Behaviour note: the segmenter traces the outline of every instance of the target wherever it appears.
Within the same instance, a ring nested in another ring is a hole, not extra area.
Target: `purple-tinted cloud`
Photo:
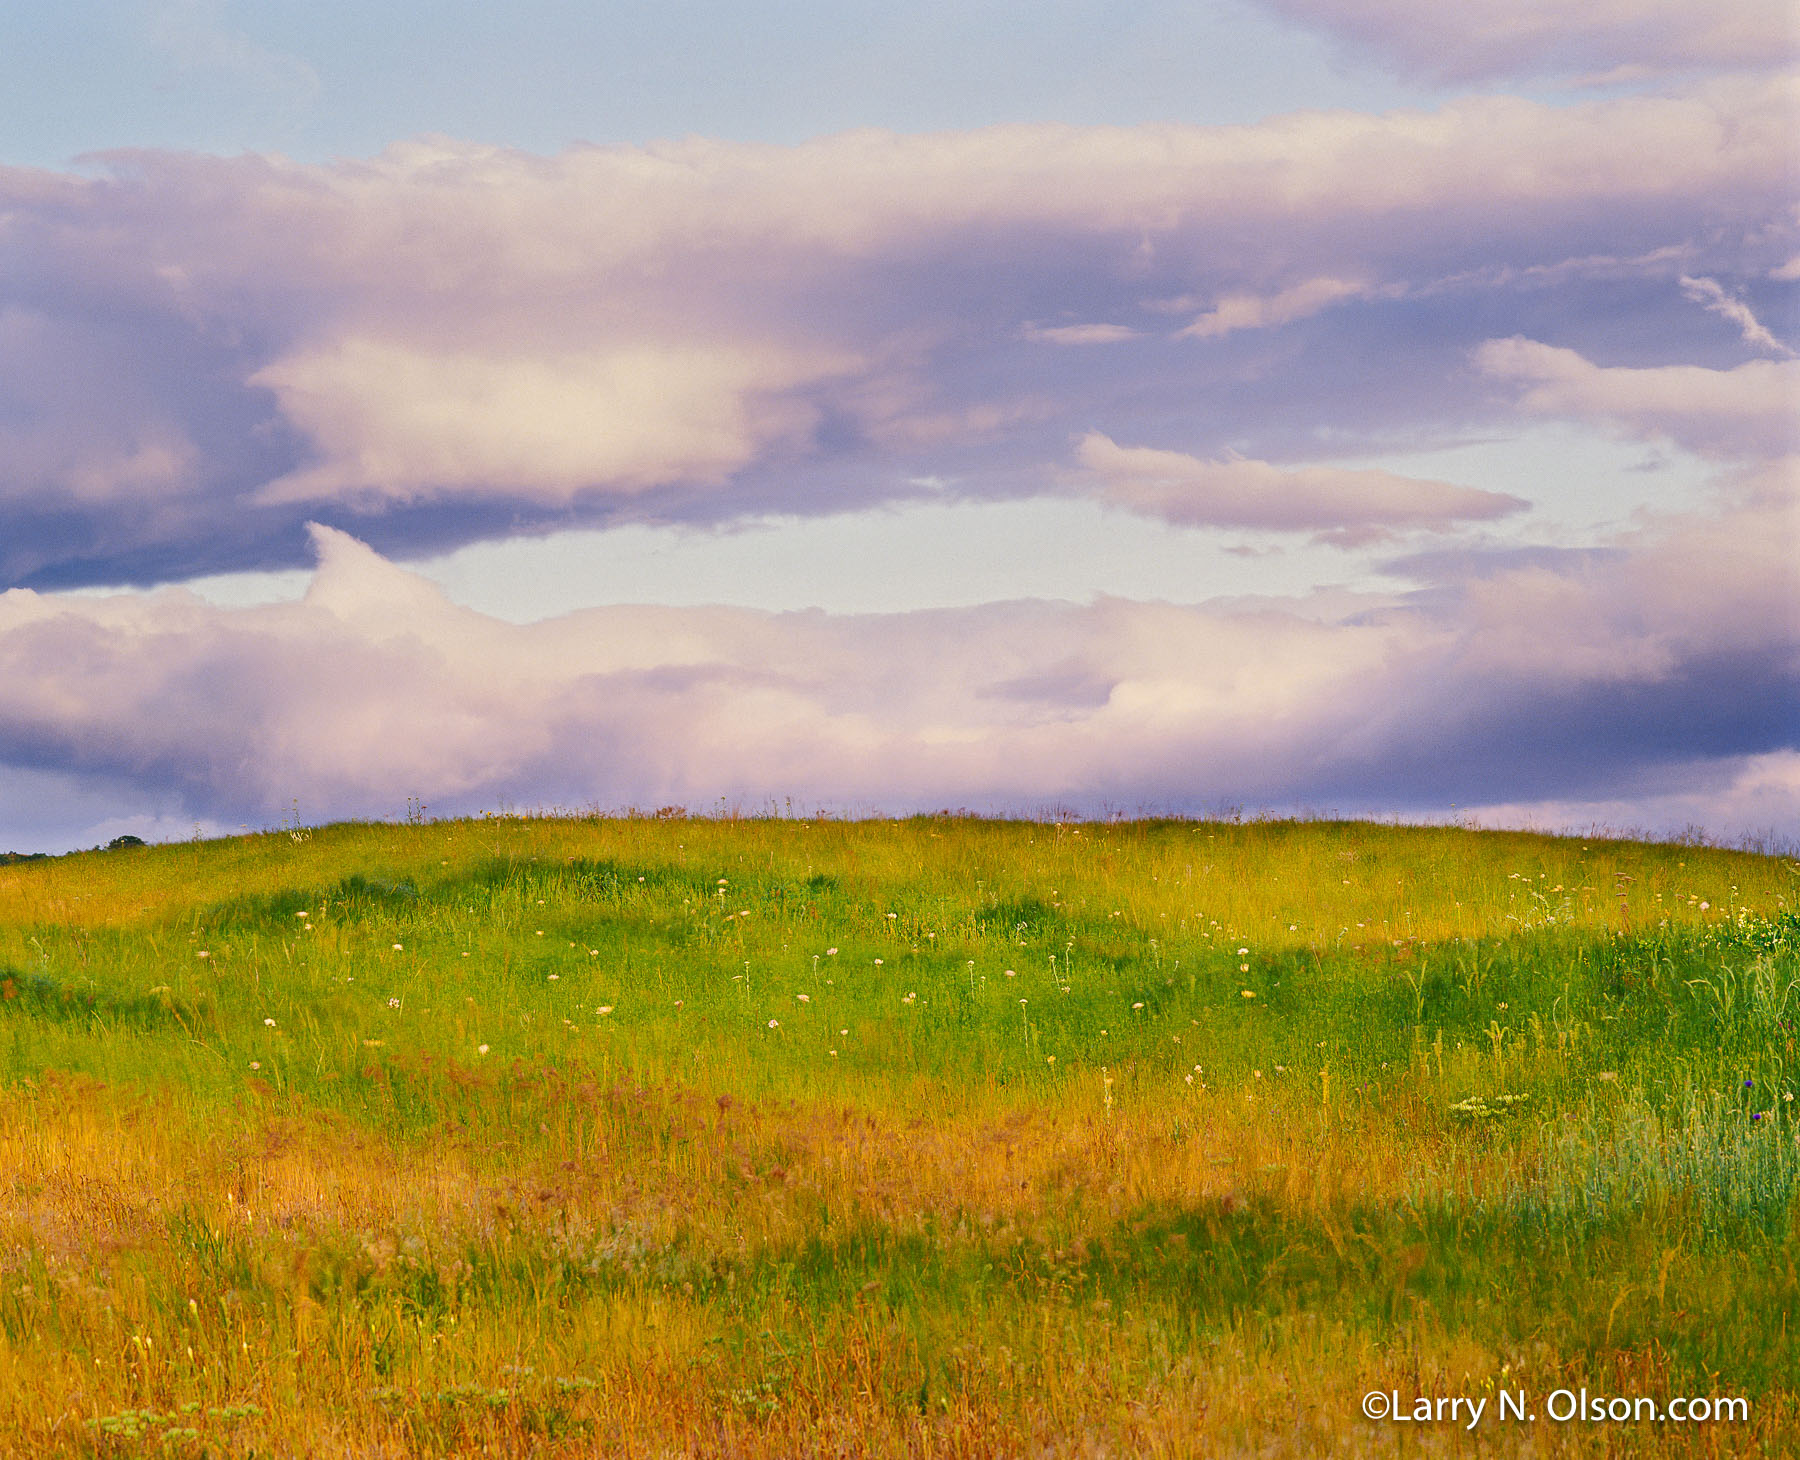
[[[1510,393],[1469,362],[1483,341],[1515,337],[1617,366],[1738,365],[1745,344],[1681,295],[1680,277],[1772,291],[1797,245],[1789,198],[1791,91],[1777,82],[1740,81],[1685,94],[1552,107],[1510,98],[1469,98],[1432,113],[1298,114],[1243,128],[1012,126],[925,138],[856,132],[784,149],[693,140],[644,148],[582,147],[551,159],[445,141],[407,143],[371,161],[304,167],[273,158],[121,153],[99,177],[0,168],[0,584],[151,581],[298,559],[306,519],[334,522],[400,556],[513,531],[625,519],[684,520],[851,509],[911,491],[910,480],[935,475],[969,496],[1057,490],[1068,442],[1091,430],[1215,460],[1233,451],[1292,469],[1327,462],[1323,439],[1340,452],[1514,422],[1552,406],[1547,379]]]
[[[1487,375],[1519,386],[1522,409],[1545,415],[1602,422],[1630,435],[1669,440],[1706,455],[1739,460],[1773,459],[1800,449],[1800,362],[1756,360],[1723,371],[1688,365],[1645,367],[1600,367],[1571,350],[1520,338],[1487,342],[1475,353],[1476,365]]]
[[[1306,531],[1350,542],[1369,542],[1403,529],[1443,530],[1459,522],[1495,519],[1528,507],[1522,498],[1377,470],[1310,467],[1283,470],[1265,462],[1236,457],[1206,461],[1184,453],[1141,447],[1122,447],[1098,432],[1084,436],[1077,450],[1078,462],[1092,474],[1102,501],[1179,525],[1242,528],[1283,532]]]
[[[868,616],[609,607],[519,627],[453,606],[431,585],[331,529],[315,532],[321,565],[303,602],[242,609],[213,608],[179,588],[135,596],[56,598],[16,589],[0,599],[0,764],[65,773],[225,823],[274,819],[297,797],[313,816],[364,814],[416,794],[444,812],[499,803],[640,805],[770,797],[878,807],[1146,804],[1197,809],[1219,804],[1422,807],[1491,802],[1627,802],[1687,785],[1787,776],[1767,818],[1800,817],[1800,635],[1794,473],[1772,468],[1742,482],[1717,514],[1664,519],[1613,542],[1609,554],[1523,560],[1407,598],[1369,599],[1349,613],[1303,604],[1002,603],[979,608]]]

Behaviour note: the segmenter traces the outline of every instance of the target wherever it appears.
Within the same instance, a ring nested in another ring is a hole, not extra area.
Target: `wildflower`
[[[883,965],[884,960],[880,958],[875,958],[873,963],[877,966]]]
[[[599,950],[595,949],[587,949],[588,956],[593,957],[597,956]]]
[[[833,1049],[828,1051],[828,1055],[835,1058],[838,1054],[837,1050]]]
[[[199,958],[205,959],[210,957],[209,951],[205,950],[198,950],[196,956]]]
[[[829,947],[826,951],[827,956],[835,956],[839,950],[835,947]]]
[[[678,999],[674,1001],[674,1007],[679,1008],[684,1007],[684,1001],[682,1000]]]
[[[1708,910],[1710,906],[1710,902],[1702,900],[1699,904],[1699,908],[1702,910]]]
[[[484,1043],[477,1046],[477,1053],[481,1055],[486,1055],[489,1051],[490,1046]]]
[[[1054,1064],[1056,1058],[1053,1054],[1047,1057],[1047,1063]]]
[[[1743,1087],[1747,1089],[1752,1088],[1754,1083],[1752,1078],[1746,1078],[1743,1083]]]
[[[848,1032],[847,1027],[839,1031],[841,1037],[847,1036]]]
[[[1015,970],[1009,968],[1004,971],[1004,976],[1011,978],[1016,977],[1016,973]]]
[[[543,930],[536,930],[534,935],[541,937],[545,936]]]
[[[768,1021],[767,1027],[771,1029],[775,1029],[779,1027],[779,1022],[773,1018]]]
[[[602,1016],[610,1015],[613,1010],[614,1006],[599,1006],[596,1012]]]
[[[897,913],[890,911],[886,915],[889,920],[897,919]]]
[[[1145,1007],[1142,1001],[1133,1002],[1132,1008],[1135,1010],[1139,1010]]]
[[[401,1000],[397,997],[390,997],[387,1001],[387,1006],[392,1009],[399,1009],[401,1006]]]
[[[1784,1093],[1784,1101],[1791,1103],[1795,1097],[1793,1093],[1790,1091]]]
[[[275,1027],[276,1021],[271,1017],[266,1017],[263,1022],[268,1027]]]
[[[298,918],[306,918],[310,915],[306,910],[302,910],[293,914]]]
[[[1194,1082],[1194,1076],[1190,1073],[1185,1076],[1185,1082],[1191,1086]]]
[[[1249,972],[1249,963],[1240,963],[1240,972]]]
[[[1754,1122],[1759,1121],[1763,1118],[1763,1112],[1753,1112],[1750,1119]]]
[[[1243,989],[1240,996],[1246,999],[1253,999],[1257,996],[1254,991],[1249,989]]]
[[[392,946],[392,951],[403,951],[403,945],[400,943],[394,943]]]
[[[553,973],[548,976],[548,981],[559,981],[561,975]]]
[[[803,993],[796,995],[797,1001],[804,1003],[809,1003],[810,999],[809,995]]]
[[[1243,956],[1248,954],[1250,950],[1246,947],[1240,947],[1237,951],[1240,956]]]

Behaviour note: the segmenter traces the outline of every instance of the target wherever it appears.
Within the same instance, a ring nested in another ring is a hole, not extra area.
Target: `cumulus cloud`
[[[1450,7],[1429,0],[1262,0],[1269,8],[1335,35],[1354,48],[1386,57],[1407,72],[1443,82],[1465,82],[1511,75],[1586,75],[1593,80],[1623,80],[1663,72],[1729,67],[1760,68],[1792,61],[1799,49],[1791,6],[1784,0],[1467,0]]]
[[[1572,350],[1517,337],[1486,342],[1474,354],[1478,368],[1490,376],[1522,386],[1518,401],[1524,409],[1546,415],[1601,421],[1634,436],[1673,441],[1696,452],[1727,459],[1774,459],[1794,450],[1800,435],[1800,361],[1754,361],[1723,370],[1687,365],[1644,367],[1598,366]]]
[[[1238,457],[1207,461],[1188,454],[1146,447],[1123,447],[1095,431],[1079,442],[1077,460],[1097,478],[1101,499],[1121,508],[1184,526],[1212,526],[1288,532],[1311,531],[1347,546],[1369,541],[1406,529],[1442,530],[1462,521],[1489,520],[1526,509],[1528,502],[1514,496],[1375,470],[1313,466],[1288,468]]]
[[[1793,473],[1768,470],[1714,517],[1665,520],[1620,539],[1609,556],[1528,562],[1430,591],[1351,604],[1012,603],[891,615],[776,614],[737,609],[601,608],[520,626],[454,606],[433,586],[335,530],[315,529],[319,569],[301,602],[217,608],[180,589],[113,597],[0,594],[0,764],[68,775],[226,824],[277,817],[297,796],[313,816],[369,814],[419,795],[441,811],[512,804],[710,804],[718,795],[880,808],[1140,804],[1201,809],[1220,803],[1407,808],[1506,802],[1630,802],[1708,777],[1722,785],[1799,748],[1800,664]]]
[[[562,522],[698,520],[867,506],[932,475],[965,494],[1017,494],[1032,470],[1048,485],[1070,436],[1091,425],[1128,440],[1156,420],[1159,440],[1198,455],[1288,456],[1309,432],[1380,443],[1508,411],[1454,364],[1476,345],[1466,291],[1484,291],[1481,334],[1532,333],[1552,287],[1572,331],[1605,332],[1625,289],[1655,286],[1691,316],[1671,282],[1680,271],[1733,288],[1792,257],[1790,89],[1755,80],[1560,108],[1506,97],[1467,98],[1430,112],[1296,114],[1241,128],[1009,126],[923,137],[859,131],[784,148],[694,139],[645,147],[576,147],[554,158],[432,138],[331,165],[141,152],[112,156],[103,176],[0,168],[1,360],[0,584],[145,581],[295,560],[306,518],[328,518],[402,553]],[[1192,300],[1191,340],[1168,339],[1171,299]],[[1603,255],[1615,263],[1605,278],[1563,266]]]
[[[439,494],[490,493],[501,483],[519,496],[562,502],[598,485],[629,493],[677,479],[715,485],[777,442],[798,443],[817,423],[818,413],[794,388],[854,369],[853,359],[698,343],[506,358],[356,339],[283,359],[251,376],[249,384],[270,388],[288,418],[311,436],[320,459],[258,490],[257,502],[316,502],[339,497],[411,500]]]

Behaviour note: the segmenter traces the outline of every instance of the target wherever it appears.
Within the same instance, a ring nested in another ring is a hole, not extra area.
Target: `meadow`
[[[1800,1427],[1800,1057],[1800,863],[1709,847],[1359,823],[867,821],[665,816],[352,824],[0,865],[0,1455],[1097,1456],[1448,1454],[1794,1454]],[[1712,1423],[1548,1417],[1552,1394],[1745,1401]],[[1365,1419],[1366,1393],[1487,1401],[1483,1421]],[[1527,1396],[1536,1422],[1498,1414],[1502,1394]]]

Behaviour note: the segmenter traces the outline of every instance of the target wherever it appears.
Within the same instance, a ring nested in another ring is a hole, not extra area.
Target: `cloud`
[[[1683,275],[1679,281],[1685,295],[1711,312],[1719,315],[1738,326],[1743,342],[1775,354],[1791,356],[1795,353],[1771,333],[1757,318],[1749,306],[1740,299],[1726,292],[1717,281],[1709,278],[1696,278]]]
[[[1351,450],[1518,416],[1465,362],[1487,336],[1541,337],[1546,315],[1561,321],[1566,348],[1604,339],[1624,307],[1664,324],[1673,350],[1694,312],[1670,286],[1679,272],[1733,291],[1794,255],[1789,87],[1746,79],[1678,94],[1555,107],[1508,97],[1467,98],[1430,112],[1296,114],[1245,127],[1009,126],[920,137],[861,131],[783,148],[694,139],[642,147],[575,147],[553,158],[435,138],[328,165],[148,152],[114,154],[101,176],[0,168],[0,434],[0,585],[167,581],[200,571],[293,565],[309,518],[334,521],[401,555],[554,524],[700,520],[865,508],[936,476],[967,497],[1050,489],[1068,439],[1089,427],[1198,455],[1289,459],[1323,434]],[[1207,347],[1168,338],[1170,299],[1186,299]]]
[[[852,371],[855,360],[791,351],[676,344],[523,358],[429,350],[357,338],[326,349],[288,357],[250,376],[250,384],[270,388],[288,419],[312,437],[320,459],[260,489],[255,500],[264,503],[316,502],[338,498],[412,501],[441,494],[490,493],[499,482],[521,496],[562,503],[595,486],[627,494],[676,480],[715,485],[778,442],[799,443],[817,426],[818,414],[795,388]]]
[[[1235,330],[1268,328],[1310,316],[1344,299],[1368,296],[1370,290],[1366,285],[1333,278],[1315,278],[1267,296],[1245,293],[1227,295],[1180,332],[1182,337],[1209,338],[1225,335]]]
[[[1451,8],[1427,0],[1262,0],[1268,8],[1331,33],[1355,49],[1380,55],[1409,73],[1441,82],[1468,82],[1512,75],[1566,75],[1592,72],[1598,80],[1625,80],[1663,72],[1730,67],[1758,68],[1781,65],[1796,58],[1796,29],[1788,0],[1468,0]]]
[[[1115,343],[1141,337],[1142,332],[1127,326],[1104,323],[1090,323],[1076,325],[1045,327],[1027,325],[1022,332],[1023,337],[1034,342],[1068,346]]]
[[[1314,467],[1283,468],[1242,457],[1206,461],[1184,453],[1143,447],[1123,447],[1094,431],[1082,439],[1076,452],[1081,465],[1098,477],[1101,498],[1114,505],[1183,526],[1210,526],[1324,534],[1347,546],[1405,530],[1443,530],[1461,521],[1489,520],[1523,510],[1530,504],[1518,497],[1375,470]]]
[[[1516,801],[1463,808],[1463,816],[1478,825],[1531,828],[1582,833],[1591,829],[1614,834],[1700,834],[1712,838],[1739,839],[1790,855],[1800,847],[1800,752],[1786,750],[1736,759],[1704,770],[1687,783],[1670,785],[1635,796],[1585,800]]]
[[[1604,422],[1632,436],[1673,441],[1700,453],[1726,459],[1773,459],[1795,450],[1800,433],[1800,361],[1752,361],[1724,371],[1683,364],[1643,368],[1598,366],[1572,350],[1520,338],[1488,341],[1475,352],[1476,367],[1493,378],[1521,385],[1520,407],[1539,414]]]
[[[737,609],[601,608],[520,626],[454,606],[433,586],[335,530],[317,528],[318,572],[301,602],[221,609],[177,588],[132,595],[57,597],[18,589],[0,596],[0,764],[117,792],[121,801],[229,825],[278,819],[296,797],[311,818],[390,813],[411,795],[446,813],[499,804],[652,805],[773,797],[859,808],[1102,806],[1324,805],[1408,810],[1504,803],[1632,804],[1729,783],[1800,748],[1800,632],[1793,471],[1767,470],[1711,515],[1664,519],[1618,539],[1609,555],[1529,560],[1414,595],[1312,604],[1011,603],[890,615],[779,614]]]

